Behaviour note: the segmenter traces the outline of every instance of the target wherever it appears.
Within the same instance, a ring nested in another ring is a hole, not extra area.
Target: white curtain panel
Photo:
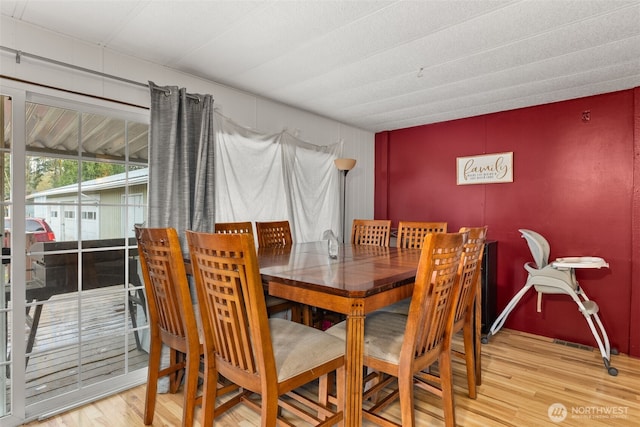
[[[333,162],[342,151],[342,142],[320,147],[303,141],[285,131],[270,135],[265,135],[243,127],[215,112],[215,138],[216,222],[289,220],[291,226],[294,242],[321,241],[324,230],[331,229],[338,234],[341,229],[340,216],[340,174]]]

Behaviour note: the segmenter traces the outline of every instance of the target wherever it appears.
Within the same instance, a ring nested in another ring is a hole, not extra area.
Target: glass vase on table
[[[323,234],[323,239],[327,239],[328,251],[329,258],[333,259],[337,259],[339,250],[339,244],[336,234],[331,230],[326,230]]]

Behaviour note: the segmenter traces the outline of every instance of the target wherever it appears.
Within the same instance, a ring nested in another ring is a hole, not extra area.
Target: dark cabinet
[[[481,310],[481,334],[487,334],[491,327],[497,316],[497,241],[486,241],[482,263],[481,280],[481,291],[482,295]]]

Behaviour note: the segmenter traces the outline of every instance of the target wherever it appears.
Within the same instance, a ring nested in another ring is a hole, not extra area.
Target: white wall
[[[349,225],[352,218],[373,218],[374,182],[374,133],[351,126],[254,95],[145,61],[117,53],[102,47],[54,33],[2,16],[0,22],[0,45],[14,49],[135,81],[145,83],[150,80],[159,85],[173,85],[187,88],[190,93],[212,94],[221,113],[241,125],[266,133],[280,132],[285,128],[296,133],[299,138],[318,145],[327,145],[344,140],[344,157],[357,158],[357,166],[348,174],[346,220]],[[133,104],[149,108],[149,89],[97,76],[25,57],[17,65],[15,55],[0,50],[0,74],[36,83]],[[27,87],[5,79],[0,79],[0,86]],[[71,97],[61,92],[61,97]]]

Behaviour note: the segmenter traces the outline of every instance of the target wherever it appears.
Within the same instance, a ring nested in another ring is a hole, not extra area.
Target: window
[[[83,211],[82,214],[82,219],[85,220],[95,220],[96,218],[96,212],[89,212]]]

